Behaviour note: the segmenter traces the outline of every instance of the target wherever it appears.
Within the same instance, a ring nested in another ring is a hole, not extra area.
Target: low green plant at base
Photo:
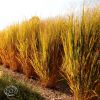
[[[0,80],[0,100],[45,100],[44,97],[41,96],[38,92],[34,91],[33,92],[30,88],[29,89],[27,85],[23,84],[20,82],[18,82],[10,76],[3,76],[5,77],[1,77]],[[15,95],[11,97],[6,95],[4,92],[4,90],[5,90],[7,86],[12,86],[10,85],[16,86],[18,90],[18,93]]]

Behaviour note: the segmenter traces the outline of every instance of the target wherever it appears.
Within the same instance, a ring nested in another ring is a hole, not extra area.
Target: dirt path
[[[34,91],[35,90],[41,94],[41,97],[42,95],[45,99],[46,97],[46,100],[74,100],[73,97],[70,96],[64,93],[51,89],[49,89],[42,87],[38,81],[32,79],[28,79],[25,75],[17,73],[18,72],[14,72],[8,69],[3,66],[0,66],[0,70],[6,75],[10,75],[11,76],[20,82],[23,82],[24,84],[28,84],[26,85]]]

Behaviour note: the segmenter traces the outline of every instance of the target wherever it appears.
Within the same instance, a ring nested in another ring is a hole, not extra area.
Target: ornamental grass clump
[[[49,87],[50,88],[54,87],[57,81],[57,79],[59,75],[59,69],[61,65],[62,61],[62,53],[63,49],[61,40],[60,39],[61,30],[60,28],[63,20],[64,23],[65,21],[66,20],[57,19],[59,20],[54,19],[52,20],[48,19],[47,21],[42,21],[38,27],[38,31],[34,30],[36,31],[34,32],[38,34],[32,34],[32,40],[33,40],[31,44],[33,45],[31,45],[32,51],[34,53],[32,53],[30,61],[35,71],[39,77],[42,83],[45,87]],[[35,25],[37,25],[36,23]]]
[[[64,57],[63,64],[61,70],[61,74],[64,76],[68,83],[74,96],[75,100],[89,100],[94,97],[99,97],[98,93],[96,91],[96,86],[100,86],[100,66],[98,63],[98,62],[100,59],[100,52],[97,51],[100,49],[100,47],[97,45],[100,44],[100,16],[99,9],[93,9],[91,10],[83,11],[83,13],[81,19],[76,18],[72,16],[70,17],[69,18],[68,28],[66,32],[64,32],[62,31],[61,37],[62,39],[65,56]]]
[[[17,55],[17,59],[21,65],[21,71],[28,77],[30,77],[31,76],[33,71],[31,66],[30,65],[29,61],[29,57],[31,54],[32,53],[29,48],[30,48],[30,42],[29,42],[31,35],[30,37],[31,34],[29,29],[29,25],[28,21],[24,21],[23,23],[19,25],[19,31],[17,35],[17,39],[18,43],[17,41],[16,46],[18,51]]]
[[[7,54],[6,56],[7,52],[5,49],[6,49],[7,41],[6,42],[7,38],[7,34],[6,36],[4,31],[0,33],[0,56],[2,63],[8,67],[9,66],[7,58]]]
[[[18,32],[18,25],[12,25],[14,26],[10,26],[10,27],[6,29],[1,33],[2,35],[0,41],[1,39],[0,50],[0,56],[2,60],[2,64],[3,63],[7,66],[11,68],[13,71],[17,71],[18,70],[18,66],[19,66],[18,62],[16,58],[17,54],[16,56],[17,52],[16,45],[15,45],[17,41],[16,36]]]

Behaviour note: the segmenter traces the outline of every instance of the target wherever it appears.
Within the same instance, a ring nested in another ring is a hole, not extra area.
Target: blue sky
[[[18,22],[20,22],[26,18],[27,19],[28,19],[35,15],[36,16],[40,16],[38,17],[44,18],[57,16],[61,15],[60,16],[66,15],[72,12],[79,12],[82,7],[83,1],[84,0],[0,0],[0,29],[2,29],[11,24]],[[90,5],[94,5],[99,3],[100,5],[100,0],[85,0],[85,4],[88,6]]]

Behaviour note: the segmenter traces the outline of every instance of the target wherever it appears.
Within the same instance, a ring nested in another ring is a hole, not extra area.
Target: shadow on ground
[[[54,89],[63,93],[65,93],[70,96],[74,96],[73,95],[69,86],[68,85],[66,80],[62,80],[62,81],[57,82],[57,84],[55,88]]]

